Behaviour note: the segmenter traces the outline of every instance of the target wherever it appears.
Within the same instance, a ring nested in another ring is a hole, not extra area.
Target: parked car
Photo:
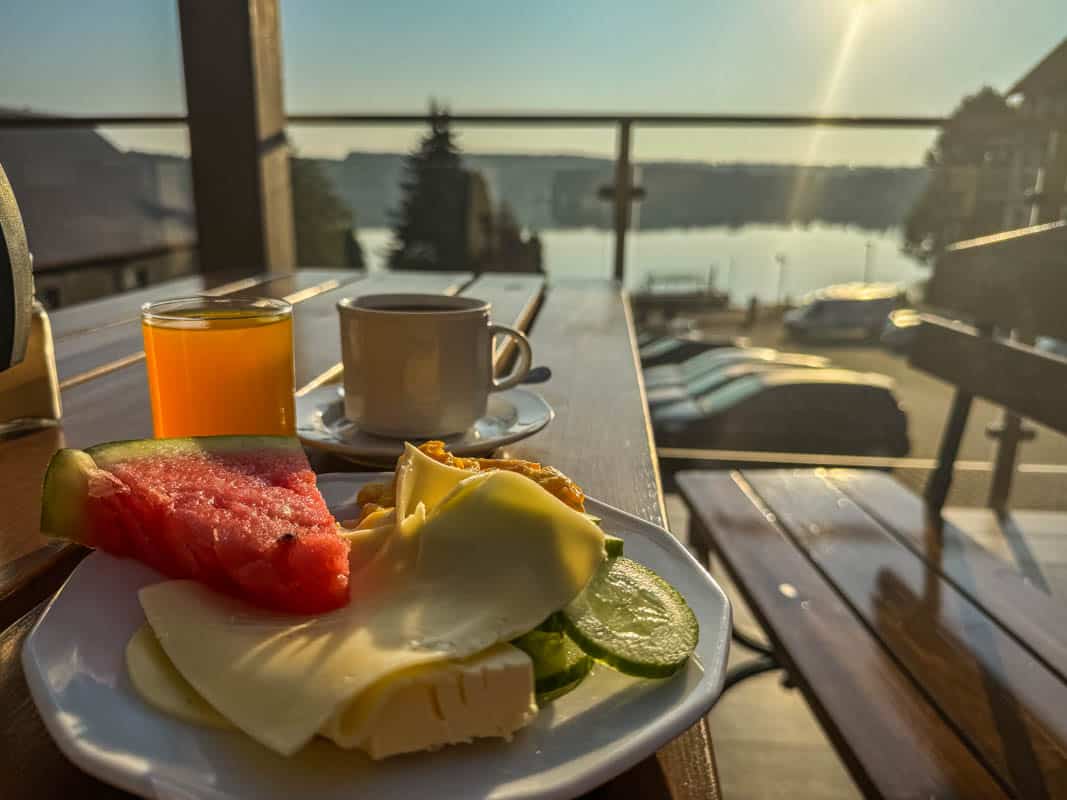
[[[796,339],[858,337],[877,340],[882,331],[889,314],[901,304],[903,295],[899,287],[891,284],[858,283],[837,285],[824,288],[806,297],[798,307],[786,313],[783,320],[786,333]]]
[[[643,367],[671,364],[683,361],[695,355],[712,350],[742,346],[747,346],[749,340],[742,338],[725,336],[711,337],[693,336],[666,336],[660,337],[639,346],[639,356]]]
[[[742,348],[732,347],[709,351],[693,356],[679,364],[667,364],[644,368],[644,378],[646,390],[662,386],[684,384],[727,366],[742,363],[766,363],[782,367],[825,367],[831,364],[828,358],[800,353],[786,353],[771,348],[749,347]]]
[[[770,370],[730,382],[719,389],[697,399],[689,399],[652,409],[652,421],[658,446],[902,457],[908,454],[907,418],[895,395],[893,381],[885,375],[836,369],[786,369]]]
[[[902,308],[891,312],[886,321],[880,338],[883,345],[894,352],[901,354],[909,353],[918,331],[921,321],[918,310],[908,308]]]
[[[695,399],[717,390],[731,381],[774,369],[791,368],[821,368],[826,365],[818,363],[793,363],[789,361],[759,360],[757,361],[743,361],[723,366],[702,374],[685,383],[661,385],[647,389],[646,396],[649,407],[652,408],[690,398]]]

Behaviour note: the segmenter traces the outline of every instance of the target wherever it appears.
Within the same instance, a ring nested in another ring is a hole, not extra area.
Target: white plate
[[[360,430],[357,423],[344,417],[343,386],[327,385],[296,399],[297,434],[304,444],[329,451],[361,463],[379,466],[391,466],[403,451],[404,440],[373,435]],[[441,438],[450,452],[463,456],[487,454],[496,448],[525,438],[545,427],[554,417],[554,411],[539,394],[522,387],[490,394],[486,414],[464,433]]]
[[[80,564],[48,607],[25,643],[22,660],[30,692],[45,723],[61,750],[77,765],[97,778],[142,796],[164,800],[304,799],[309,800],[404,800],[432,796],[440,800],[488,798],[499,800],[571,798],[582,794],[629,768],[693,725],[710,708],[721,689],[730,632],[730,607],[724,594],[707,573],[667,531],[591,499],[587,510],[603,518],[603,528],[624,538],[626,555],[655,569],[685,596],[699,619],[701,634],[695,658],[682,672],[665,681],[642,681],[599,666],[579,688],[548,706],[512,742],[486,741],[376,762],[318,739],[292,758],[281,757],[242,734],[196,727],[156,711],[136,697],[124,669],[124,648],[130,636],[145,621],[135,591],[161,577],[137,563],[94,552]],[[349,513],[359,486],[383,476],[338,474],[320,476],[320,487],[335,515]]]

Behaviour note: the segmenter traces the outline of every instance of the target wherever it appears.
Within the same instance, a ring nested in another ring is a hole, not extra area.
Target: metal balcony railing
[[[287,115],[287,125],[332,126],[376,126],[426,124],[439,120],[471,127],[515,126],[576,127],[607,127],[616,129],[616,148],[613,186],[605,188],[602,195],[613,202],[614,258],[613,277],[621,282],[624,277],[627,233],[630,228],[632,203],[641,196],[641,190],[633,184],[632,137],[634,126],[655,128],[674,127],[706,128],[725,127],[789,128],[820,127],[863,129],[934,129],[944,125],[948,118],[935,116],[861,116],[777,114],[608,113],[555,113],[551,112],[509,113],[308,113]],[[0,129],[52,129],[90,127],[165,127],[188,125],[185,115],[110,115],[103,116],[0,116]]]

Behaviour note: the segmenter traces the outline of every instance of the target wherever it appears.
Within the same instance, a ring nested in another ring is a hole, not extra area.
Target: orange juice
[[[223,298],[191,298],[144,305],[141,314],[155,435],[159,437],[242,434],[251,435],[293,435],[294,431],[294,371],[291,306],[281,300],[230,300]]]

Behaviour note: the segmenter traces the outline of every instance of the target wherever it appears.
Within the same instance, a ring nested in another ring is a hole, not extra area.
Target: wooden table
[[[655,523],[665,525],[662,492],[637,365],[629,306],[617,286],[608,282],[545,285],[538,276],[447,273],[362,273],[351,271],[303,270],[294,275],[209,279],[196,277],[54,313],[53,320],[64,410],[63,426],[0,444],[0,648],[0,799],[70,797],[93,799],[129,796],[81,773],[60,754],[42,724],[29,697],[19,661],[21,645],[48,599],[84,553],[80,548],[49,543],[38,534],[40,482],[48,459],[58,446],[82,447],[102,441],[151,436],[151,422],[137,308],[144,301],[207,290],[216,293],[284,297],[293,302],[297,383],[305,391],[336,375],[340,341],[335,305],[342,296],[389,291],[463,293],[492,301],[494,319],[529,331],[537,363],[551,366],[553,377],[539,389],[558,413],[554,422],[536,436],[504,449],[503,454],[551,463],[577,479],[589,494]],[[651,758],[591,794],[598,798],[718,798],[719,790],[707,725],[703,720]],[[343,461],[315,458],[317,470],[352,468]],[[495,354],[501,366],[509,352]]]

